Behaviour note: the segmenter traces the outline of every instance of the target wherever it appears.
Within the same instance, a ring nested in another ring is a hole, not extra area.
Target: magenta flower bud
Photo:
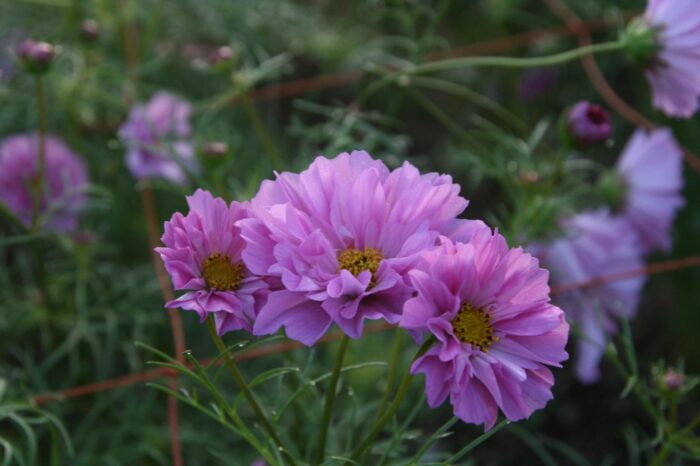
[[[56,50],[54,46],[46,42],[39,42],[29,39],[27,39],[18,46],[17,51],[17,57],[21,60],[28,71],[32,73],[42,73],[47,71],[56,54]]]
[[[211,66],[215,66],[225,62],[229,62],[234,58],[235,54],[234,50],[228,46],[221,46],[212,52],[209,57],[209,63]]]
[[[87,19],[82,22],[81,28],[81,32],[82,38],[85,42],[92,42],[98,39],[100,34],[100,28],[99,23],[92,19]]]
[[[566,129],[569,135],[575,143],[582,145],[588,145],[603,142],[611,136],[612,130],[609,113],[601,107],[586,101],[581,101],[573,106],[568,112],[566,118]]]
[[[668,370],[663,374],[662,379],[662,384],[665,389],[672,391],[677,391],[683,388],[685,384],[686,380],[685,375],[679,372],[672,370]]]
[[[226,155],[229,151],[228,144],[220,141],[212,141],[214,142],[207,143],[203,146],[202,151],[203,155],[210,157],[220,157]]]

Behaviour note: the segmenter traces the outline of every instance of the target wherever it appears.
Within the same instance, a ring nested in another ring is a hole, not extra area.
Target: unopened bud
[[[100,27],[98,22],[92,19],[87,19],[82,22],[81,29],[81,33],[82,37],[85,42],[91,42],[95,41],[99,38],[100,32]]]
[[[215,141],[213,142],[207,143],[203,146],[202,151],[203,155],[210,157],[220,157],[226,155],[230,149],[226,143],[219,141]]]
[[[612,133],[612,127],[610,121],[610,115],[604,108],[586,101],[581,101],[571,107],[566,116],[566,130],[568,135],[575,144],[582,145],[587,145],[596,144],[604,141],[611,137]]]
[[[51,44],[44,42],[27,39],[18,46],[17,51],[17,57],[21,60],[27,71],[38,74],[42,74],[48,70],[56,54],[56,48]]]

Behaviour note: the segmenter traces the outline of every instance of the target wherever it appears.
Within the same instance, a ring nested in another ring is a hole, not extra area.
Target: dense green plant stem
[[[360,96],[359,101],[362,102],[378,90],[395,81],[398,77],[449,70],[452,69],[472,67],[497,67],[520,68],[554,66],[578,59],[583,56],[591,54],[622,50],[626,45],[620,41],[615,41],[589,45],[556,54],[540,57],[514,57],[492,56],[471,56],[435,61],[405,68],[390,74],[384,78],[371,84]]]
[[[244,94],[241,98],[246,113],[251,122],[258,137],[275,170],[282,171],[284,167],[281,157],[254,104],[248,94]]]
[[[211,316],[207,319],[207,323],[212,339],[220,352],[224,362],[239,388],[250,405],[259,421],[277,447],[290,465],[295,466],[296,463],[282,443],[281,439],[263,411],[253,393],[250,389],[242,374],[235,364],[229,353],[228,349],[219,335],[216,330],[213,318]]]
[[[325,458],[325,450],[327,435],[330,423],[337,387],[341,372],[347,348],[350,340],[347,335],[343,335],[340,344],[333,369],[330,382],[327,389],[323,415],[319,437],[319,441],[316,459],[316,464],[322,464]]]
[[[400,406],[403,399],[408,391],[412,377],[409,366],[406,371],[399,386],[395,395],[394,399],[387,409],[374,424],[370,432],[358,447],[352,452],[351,459],[356,460],[361,457],[366,450],[370,447],[376,438],[381,432],[384,427],[394,415]],[[434,342],[433,338],[428,338],[421,346],[412,361],[414,361],[427,352],[429,348]]]

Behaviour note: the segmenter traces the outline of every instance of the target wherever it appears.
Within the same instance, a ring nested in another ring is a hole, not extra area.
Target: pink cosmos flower
[[[459,189],[448,176],[433,173],[422,175],[409,162],[392,172],[380,161],[374,160],[365,152],[342,153],[333,160],[320,156],[301,174],[281,173],[275,181],[265,181],[251,203],[253,216],[239,223],[247,245],[242,257],[252,272],[281,280],[284,289],[273,291],[254,323],[254,333],[259,335],[273,333],[284,326],[289,337],[311,345],[321,337],[334,321],[350,338],[361,336],[364,319],[383,319],[391,323],[398,322],[405,301],[413,293],[404,278],[420,251],[434,244],[439,232],[457,234],[469,224],[454,218],[467,207],[467,201],[458,195]]]
[[[128,146],[127,165],[133,176],[138,179],[147,178],[163,178],[182,185],[186,179],[186,169],[195,170],[194,149],[191,140],[191,130],[189,120],[191,106],[186,102],[166,92],[158,92],[146,105],[135,105],[130,111],[128,120],[120,127],[119,134]]]
[[[437,342],[412,365],[411,373],[425,373],[425,389],[429,405],[436,408],[449,396],[455,415],[465,422],[484,425],[487,430],[495,425],[499,408],[510,421],[527,418],[534,411],[543,407],[552,397],[553,376],[548,366],[561,367],[561,362],[569,358],[565,350],[569,327],[561,310],[550,303],[547,271],[539,267],[537,260],[519,248],[509,249],[503,237],[484,226],[474,233],[469,243],[454,243],[443,236],[440,246],[423,253],[421,263],[407,275],[418,294],[406,302],[399,326],[414,332],[428,332]]]
[[[670,231],[676,211],[685,203],[680,193],[683,185],[682,170],[682,153],[669,129],[659,129],[648,133],[641,130],[637,130],[624,149],[616,168],[626,191],[623,211],[623,215],[637,232],[645,252],[658,248],[668,251],[671,245]]]
[[[644,18],[647,24],[656,30],[659,50],[645,73],[652,88],[654,107],[658,108],[668,115],[688,118],[697,111],[700,100],[700,55],[697,51],[700,47],[700,3],[696,0],[649,0]]]
[[[553,285],[585,283],[599,277],[637,269],[643,265],[638,237],[623,218],[611,216],[606,210],[582,213],[564,222],[566,236],[549,244],[536,246],[531,249],[551,272]],[[616,332],[616,319],[631,319],[636,313],[645,277],[638,276],[613,281],[593,287],[570,290],[557,297],[557,302],[566,313],[568,319],[578,325],[583,335],[577,342],[577,355],[574,368],[577,378],[584,383],[592,383],[598,380],[600,375],[599,367],[605,348],[607,339]]]
[[[251,273],[242,262],[241,253],[244,247],[244,242],[235,223],[247,216],[246,205],[234,201],[229,206],[222,198],[214,198],[209,192],[199,189],[186,199],[190,209],[186,216],[176,212],[165,225],[165,230],[161,239],[165,247],[156,248],[164,263],[176,290],[188,290],[183,296],[165,304],[169,308],[180,308],[197,312],[203,322],[210,313],[214,315],[217,330],[220,335],[238,329],[252,330],[252,323],[267,294],[268,286],[261,278]]]
[[[86,167],[81,158],[73,152],[58,137],[48,135],[45,141],[45,177],[40,207],[40,221],[42,226],[50,230],[61,231],[74,230],[78,222],[79,215],[85,203],[85,190],[88,184]],[[35,180],[38,174],[38,138],[36,134],[20,134],[6,137],[0,145],[0,202],[4,203],[27,228],[31,225],[35,199]]]

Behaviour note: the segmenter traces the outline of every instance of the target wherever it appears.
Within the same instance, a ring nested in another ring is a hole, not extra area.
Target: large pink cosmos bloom
[[[670,116],[689,117],[696,112],[700,103],[700,35],[700,3],[696,0],[649,0],[644,18],[648,25],[656,30],[659,50],[645,73],[652,88],[654,106]]]
[[[133,176],[138,179],[149,178],[162,178],[181,184],[187,180],[186,169],[193,170],[196,166],[194,158],[194,149],[191,139],[191,130],[189,119],[192,110],[189,103],[166,92],[158,92],[145,104],[138,104],[131,108],[128,119],[119,129],[119,134],[129,148],[126,158],[127,165]]]
[[[623,218],[611,216],[606,210],[582,213],[563,223],[567,236],[545,245],[536,246],[531,249],[552,273],[552,283],[557,285],[583,284],[599,277],[639,269],[643,264],[638,237]],[[593,287],[586,287],[567,291],[558,296],[556,301],[566,313],[568,319],[578,325],[582,333],[577,342],[574,370],[578,379],[584,383],[592,383],[598,380],[600,375],[599,367],[607,341],[617,331],[616,321],[620,319],[631,319],[636,313],[644,278],[638,276],[613,281]]]
[[[265,281],[250,272],[242,262],[241,253],[244,247],[244,242],[235,223],[247,216],[246,205],[234,201],[229,206],[222,198],[214,198],[209,192],[199,189],[186,199],[190,209],[186,216],[176,212],[165,225],[165,230],[161,239],[165,247],[156,248],[169,272],[176,290],[188,290],[183,296],[165,304],[169,308],[180,308],[197,312],[203,322],[209,314],[213,314],[219,335],[238,329],[252,330],[252,323],[267,294],[268,287]]]
[[[509,249],[504,238],[485,227],[473,233],[469,243],[455,243],[444,237],[441,245],[423,254],[421,263],[407,275],[418,294],[406,302],[399,325],[413,332],[426,332],[436,338],[436,343],[412,365],[411,373],[425,373],[425,389],[429,405],[436,408],[449,396],[455,415],[465,422],[484,425],[488,431],[496,422],[499,408],[510,421],[527,418],[532,412],[543,407],[552,397],[553,376],[548,366],[559,367],[568,356],[565,350],[569,328],[562,311],[550,303],[547,271],[539,267],[538,261],[520,248]]]
[[[273,291],[254,324],[254,333],[259,335],[273,333],[284,326],[289,337],[310,345],[317,341],[334,322],[351,338],[361,337],[364,319],[383,319],[391,323],[398,321],[404,303],[412,293],[404,277],[415,261],[418,253],[435,243],[438,233],[455,233],[467,223],[454,219],[467,207],[467,201],[458,195],[459,189],[448,176],[433,173],[422,175],[409,162],[391,172],[381,161],[373,160],[366,152],[356,151],[350,154],[344,153],[331,160],[320,156],[301,174],[281,173],[275,181],[265,181],[251,203],[253,217],[239,222],[247,244],[243,257],[251,272],[280,280],[285,289]]]
[[[659,248],[668,252],[671,246],[670,231],[676,212],[685,202],[680,194],[683,185],[682,170],[683,159],[681,150],[669,129],[658,129],[648,133],[642,130],[637,130],[626,146],[617,164],[616,169],[625,188],[623,215],[638,233],[642,248],[646,252]]]
[[[45,177],[43,185],[43,194],[39,204],[40,225],[48,230],[69,231],[76,229],[80,212],[84,206],[86,198],[85,190],[88,184],[86,167],[82,159],[58,138],[48,135],[45,141]],[[39,146],[37,134],[19,134],[5,138],[0,145],[0,202],[4,203],[26,227],[30,227],[32,220],[32,214],[36,200],[35,181],[38,174]]]

